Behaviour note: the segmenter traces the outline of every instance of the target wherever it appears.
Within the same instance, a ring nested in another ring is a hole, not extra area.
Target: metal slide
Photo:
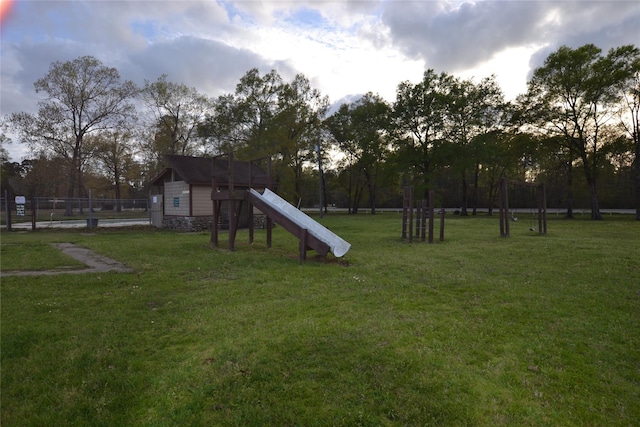
[[[341,257],[347,253],[351,246],[350,244],[326,228],[273,192],[265,188],[263,195],[253,189],[248,190],[249,197],[248,198],[251,203],[255,204],[258,209],[262,210],[265,214],[270,215],[263,210],[271,209],[277,212],[283,217],[290,221],[300,228],[305,229],[315,238],[327,245],[334,256]],[[268,209],[261,209],[261,203],[264,203]]]

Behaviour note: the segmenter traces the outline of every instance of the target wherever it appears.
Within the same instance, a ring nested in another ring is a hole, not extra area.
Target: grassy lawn
[[[207,233],[181,234],[145,229],[98,229],[96,233],[45,231],[1,234],[1,270],[22,269],[76,268],[72,261],[50,249],[51,242],[73,242],[125,263],[136,272],[1,278],[1,425],[130,426],[218,425],[339,426],[463,425],[492,426],[630,426],[640,420],[640,223],[616,215],[600,222],[551,218],[546,237],[530,232],[526,218],[512,224],[510,239],[499,237],[498,217],[447,218],[445,243],[430,244],[401,242],[401,215],[392,214],[350,216],[328,215],[320,221],[353,245],[346,257],[324,263],[309,252],[310,261],[297,262],[297,241],[281,228],[274,229],[274,248],[266,249],[264,232],[257,232],[255,245],[246,244],[247,232],[239,232],[236,252],[209,249]]]

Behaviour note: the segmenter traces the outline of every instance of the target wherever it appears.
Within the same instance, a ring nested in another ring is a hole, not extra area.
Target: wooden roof
[[[219,157],[215,158],[205,157],[197,157],[173,155],[167,155],[166,158],[169,166],[154,179],[152,180],[151,185],[158,185],[163,183],[166,176],[172,172],[181,180],[187,182],[188,184],[211,185],[213,171],[218,185],[228,185],[228,177],[229,161],[228,157]],[[233,178],[234,186],[247,188],[250,186],[249,179],[250,165],[251,167],[251,186],[261,188],[267,187],[267,176],[266,172],[256,165],[251,165],[248,161],[233,160]]]

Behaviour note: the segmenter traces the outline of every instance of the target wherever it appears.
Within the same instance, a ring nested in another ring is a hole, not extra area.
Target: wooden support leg
[[[435,211],[434,207],[435,199],[435,193],[432,189],[429,192],[429,220],[428,243],[433,243],[434,237],[434,221]]]
[[[502,179],[499,181],[498,188],[498,194],[499,214],[500,236],[505,236],[504,223],[505,220],[504,209],[503,188]]]
[[[542,194],[542,207],[543,213],[542,211],[543,223],[543,233],[547,235],[547,224],[546,213],[547,209],[546,200],[546,187],[543,183],[541,188]]]
[[[408,210],[409,206],[408,193],[408,187],[405,187],[403,193],[403,202],[402,225],[402,240],[405,240],[407,237]]]
[[[416,239],[420,237],[420,232],[421,224],[420,220],[422,217],[422,206],[419,201],[416,205]]]
[[[412,243],[413,239],[413,224],[414,206],[413,199],[414,201],[413,194],[413,187],[409,187],[409,198],[408,196],[409,204],[409,212],[408,210],[409,216],[408,222],[409,224],[408,228],[409,230],[408,234],[409,238],[409,243]]]
[[[229,251],[235,251],[235,232],[237,228],[236,203],[235,200],[229,200],[229,207],[228,211],[229,219],[229,238],[228,243],[229,247]]]
[[[251,245],[254,241],[254,215],[253,210],[254,212],[253,205],[249,203],[248,202],[249,222],[249,242]]]
[[[234,219],[234,226],[230,228],[229,232],[230,246],[230,250],[235,250],[235,240],[237,236],[237,232],[239,224],[239,220],[241,213],[243,205],[243,201],[239,200],[237,203],[237,207],[233,213]],[[231,242],[233,242],[233,249],[231,249]],[[234,204],[236,203],[234,200]]]
[[[299,259],[302,263],[302,261],[306,260],[306,254],[308,239],[308,231],[306,228],[302,228],[300,232],[299,239]]]
[[[428,214],[428,208],[427,204],[428,204],[426,199],[422,199],[422,212],[421,225],[421,241],[425,242],[426,236],[426,221]]]
[[[543,226],[543,218],[542,199],[540,189],[541,188],[538,188],[537,201],[538,223],[538,231],[539,235],[544,233]]]
[[[218,231],[219,221],[221,206],[221,201],[213,201],[213,222],[212,226],[210,242],[214,247],[219,247]]]
[[[509,210],[508,187],[508,183],[506,179],[504,179],[503,185],[504,189],[503,193],[504,201],[504,207],[505,213],[504,211],[505,223],[505,235],[506,237],[510,237],[510,225]]]

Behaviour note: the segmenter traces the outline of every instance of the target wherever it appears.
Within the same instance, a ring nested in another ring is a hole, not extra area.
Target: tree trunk
[[[121,212],[122,208],[121,203],[121,196],[120,185],[119,181],[116,181],[115,187],[116,207],[116,212]]]
[[[353,205],[352,203],[351,213],[353,214],[357,214],[358,212],[358,208],[361,195],[361,191],[360,186],[356,184],[355,187],[355,191],[353,199]]]
[[[590,199],[591,205],[591,220],[602,220],[603,218],[600,212],[599,202],[598,199],[595,180],[589,183],[590,196],[591,200]]]
[[[375,185],[372,181],[370,174],[368,172],[365,174],[367,181],[367,185],[369,192],[370,202],[371,214],[376,214],[376,190]]]
[[[573,170],[572,161],[570,160],[567,164],[567,206],[566,219],[574,219],[573,210],[573,201],[574,203],[573,196]]]
[[[593,160],[593,164],[590,164],[586,156],[582,156],[584,170],[587,183],[589,188],[590,194],[591,216],[591,220],[602,220],[597,193],[596,180],[596,175],[597,173],[595,159]]]
[[[488,216],[492,216],[493,214],[493,205],[495,192],[494,191],[494,185],[493,178],[491,178],[491,180],[489,184],[488,205]]]
[[[324,212],[327,213],[328,211],[328,203],[327,188],[324,176],[324,172],[322,175],[321,173],[322,191],[322,196]]]
[[[348,200],[347,204],[348,208],[348,214],[352,214],[352,191],[353,193],[352,187],[353,187],[352,183],[353,179],[352,173],[352,169],[350,166],[348,174],[349,178],[348,183]]]
[[[479,172],[480,162],[476,161],[474,177],[474,183],[473,200],[472,215],[475,216],[477,215],[477,210],[479,191]]]
[[[76,178],[76,171],[75,160],[73,160],[69,172],[69,178],[67,195],[67,199],[65,203],[65,211],[64,216],[73,216],[73,199],[75,190]]]
[[[83,185],[82,180],[81,166],[78,166],[77,175],[77,195],[79,203],[79,214],[82,215],[84,214],[84,209],[82,201],[80,199],[83,195],[83,191],[86,195],[87,194],[86,190]],[[80,164],[80,161],[78,161],[78,164]]]

